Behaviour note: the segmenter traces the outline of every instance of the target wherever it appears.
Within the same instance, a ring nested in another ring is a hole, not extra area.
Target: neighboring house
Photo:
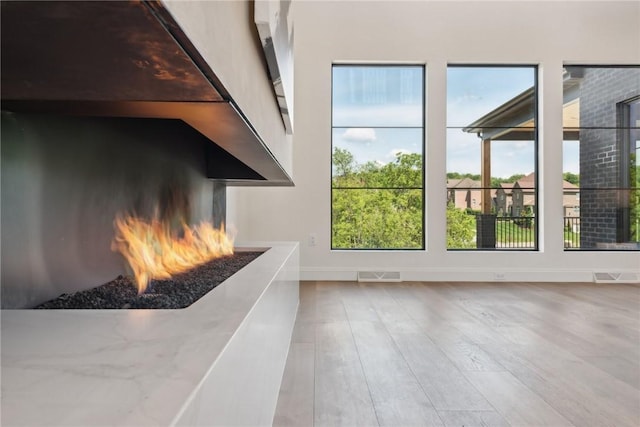
[[[501,183],[499,188],[491,190],[492,206],[498,216],[521,216],[525,211],[535,212],[535,173],[531,173],[514,183]],[[480,211],[482,207],[481,196],[481,185],[480,181],[466,178],[462,179],[447,179],[448,202],[452,202],[458,209]],[[579,217],[579,205],[579,187],[563,180],[563,197],[564,217]]]
[[[453,203],[457,208],[464,209],[461,205],[464,205],[458,196],[458,192],[461,196],[463,194],[457,190],[457,186],[461,179],[447,179],[447,203]]]
[[[495,199],[496,209],[498,216],[520,216],[530,208],[530,212],[535,212],[535,173],[531,173],[514,183],[502,183],[500,188],[497,190]],[[563,204],[565,217],[580,217],[580,189],[581,188],[563,179]]]
[[[511,216],[516,217],[525,215],[526,213],[533,214],[535,211],[536,199],[535,192],[536,186],[535,173],[530,173],[516,182],[513,186],[512,193],[512,199]]]
[[[512,193],[515,183],[501,183],[499,188],[496,191],[496,198],[495,196],[496,204],[496,212],[498,216],[511,216],[512,210]]]
[[[470,209],[476,211],[480,211],[482,207],[482,193],[480,181],[473,180],[467,177],[462,179],[451,179],[447,180],[448,202],[453,202],[456,208],[465,210]],[[492,189],[492,200],[495,200],[496,191]]]

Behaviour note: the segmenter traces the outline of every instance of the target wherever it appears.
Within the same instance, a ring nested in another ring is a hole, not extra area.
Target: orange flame
[[[116,234],[111,246],[112,250],[120,252],[128,262],[133,271],[138,288],[138,294],[144,293],[150,279],[168,279],[174,274],[186,271],[196,266],[225,255],[233,254],[233,238],[226,233],[223,225],[218,229],[214,228],[212,224],[204,222],[192,227],[182,224],[183,234],[182,238],[172,231],[169,225],[153,218],[150,222],[131,216],[118,216],[114,222]]]

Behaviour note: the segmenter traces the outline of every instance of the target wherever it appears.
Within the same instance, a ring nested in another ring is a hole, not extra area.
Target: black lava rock
[[[177,309],[187,307],[210,291],[264,252],[237,252],[232,255],[218,258],[180,274],[174,276],[168,280],[154,280],[150,282],[145,293],[138,295],[136,286],[132,277],[120,276],[110,282],[95,288],[79,291],[72,294],[63,294],[56,298],[34,307],[38,309]]]

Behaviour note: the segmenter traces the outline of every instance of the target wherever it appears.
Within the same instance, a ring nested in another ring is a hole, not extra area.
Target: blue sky
[[[350,151],[358,163],[365,163],[371,161],[384,164],[394,160],[397,152],[422,153],[423,137],[422,125],[424,120],[423,107],[424,79],[424,68],[419,66],[402,66],[371,67],[363,66],[349,67],[335,66],[333,72],[333,145]]]
[[[396,151],[422,153],[422,136],[424,79],[422,67],[386,67],[379,69],[363,66],[359,67],[334,67],[333,78],[333,145],[337,147],[348,149],[359,163],[370,161],[385,163],[394,160]],[[447,172],[480,173],[480,139],[474,134],[465,133],[461,129],[530,87],[534,84],[535,69],[531,67],[449,67],[447,75]],[[533,141],[493,141],[492,146],[492,176],[507,177],[517,173],[526,174],[533,172],[535,161]],[[565,171],[578,172],[578,142],[568,142],[564,144]]]
[[[447,171],[479,174],[481,165],[480,140],[476,134],[463,132],[461,128],[468,125],[534,85],[535,81],[535,69],[531,67],[449,67],[447,73]],[[492,141],[491,160],[492,177],[507,177],[516,174],[527,174],[534,171],[535,165],[534,141]]]

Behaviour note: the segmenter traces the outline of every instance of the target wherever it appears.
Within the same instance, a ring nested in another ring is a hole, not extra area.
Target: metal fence
[[[506,249],[536,249],[536,222],[535,217],[529,217],[525,216],[517,217],[496,217],[492,215],[495,219],[495,248]],[[564,250],[580,249],[580,217],[565,216],[564,219]],[[494,247],[493,236],[489,236],[491,240],[488,247]],[[488,230],[488,235],[492,235],[493,223]],[[477,216],[476,221],[481,220]],[[478,248],[481,247],[479,243]]]
[[[564,217],[564,249],[580,249],[580,217]]]
[[[495,248],[536,249],[536,222],[534,217],[496,217],[496,237]]]
[[[531,217],[496,217],[496,248],[535,249],[535,218]],[[569,250],[572,249],[580,249],[580,217],[564,217],[564,248]]]

